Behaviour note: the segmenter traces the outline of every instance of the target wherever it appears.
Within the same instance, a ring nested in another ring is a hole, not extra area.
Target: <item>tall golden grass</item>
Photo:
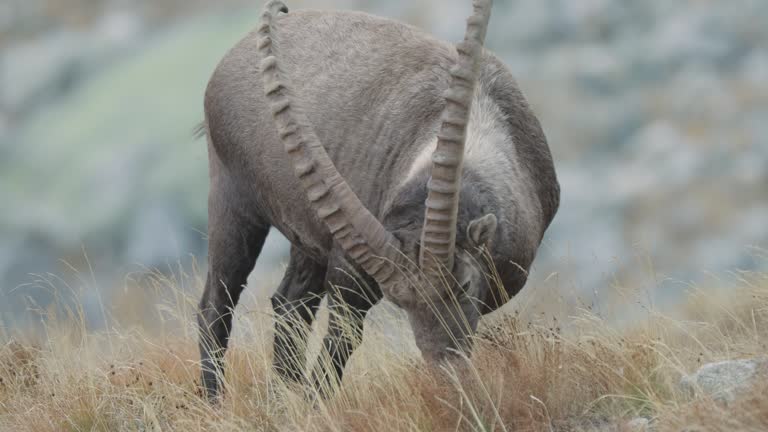
[[[85,315],[77,303],[37,311],[44,325],[35,335],[6,334],[0,353],[0,431],[230,431],[234,430],[305,431],[527,431],[630,430],[627,421],[640,415],[649,419],[655,431],[705,431],[768,430],[768,382],[756,383],[754,391],[726,408],[703,395],[693,399],[678,388],[679,378],[709,361],[765,356],[768,331],[768,273],[736,272],[723,282],[731,288],[690,287],[677,314],[663,313],[645,304],[639,319],[620,325],[577,303],[563,315],[501,312],[483,320],[472,357],[432,370],[421,363],[402,318],[383,307],[366,330],[363,343],[350,362],[342,385],[329,400],[308,399],[306,390],[281,382],[270,369],[272,320],[266,300],[238,307],[234,337],[227,355],[226,392],[220,406],[211,406],[200,397],[197,334],[193,318],[202,282],[195,272],[167,276],[155,272],[126,282],[126,288],[103,309],[109,327],[97,332],[86,331]],[[310,360],[317,351],[319,334],[310,338]],[[542,297],[537,302],[563,302]]]

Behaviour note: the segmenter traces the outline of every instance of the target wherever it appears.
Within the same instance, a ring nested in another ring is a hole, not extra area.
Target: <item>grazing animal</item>
[[[503,63],[483,47],[492,0],[474,0],[474,13],[468,21],[465,40],[456,46],[440,41],[412,26],[362,13],[315,11],[290,12],[280,0],[267,3],[260,28],[243,39],[224,57],[209,82],[204,98],[210,167],[208,274],[199,314],[203,388],[210,399],[219,395],[224,352],[232,326],[232,313],[271,227],[278,229],[292,244],[286,273],[271,301],[277,319],[295,326],[275,325],[273,368],[286,380],[301,380],[306,356],[301,342],[324,294],[331,310],[351,310],[351,324],[343,325],[333,313],[322,347],[334,367],[314,372],[314,385],[338,379],[360,336],[366,312],[383,297],[406,311],[420,352],[427,361],[439,361],[469,350],[469,341],[480,316],[496,309],[523,287],[539,244],[559,205],[559,186],[546,140],[538,121]]]

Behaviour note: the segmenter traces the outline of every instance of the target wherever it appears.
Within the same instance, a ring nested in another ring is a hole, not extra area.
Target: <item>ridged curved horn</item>
[[[265,7],[259,32],[258,48],[262,57],[260,67],[265,93],[270,104],[278,134],[293,164],[295,173],[313,208],[319,217],[328,227],[334,238],[347,254],[381,285],[383,289],[397,281],[399,272],[392,263],[399,261],[397,241],[365,207],[337,170],[315,133],[303,117],[293,109],[293,97],[281,75],[272,36],[277,14],[281,12],[287,13],[288,9],[283,2],[272,0]]]
[[[451,83],[445,94],[446,105],[441,118],[442,123],[438,136],[437,145],[432,157],[431,177],[429,181],[424,224],[421,235],[421,244],[419,264],[424,273],[430,275],[438,275],[442,266],[450,272],[453,268],[457,222],[458,203],[467,126],[476,83],[480,70],[480,60],[492,6],[492,0],[473,0],[474,13],[468,20],[464,42],[457,45],[458,61],[451,71]]]

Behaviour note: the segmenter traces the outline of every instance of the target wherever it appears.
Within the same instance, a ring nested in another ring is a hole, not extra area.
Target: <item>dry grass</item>
[[[352,359],[342,387],[330,401],[308,404],[302,392],[278,381],[270,370],[271,321],[263,306],[239,309],[233,346],[227,355],[227,395],[221,406],[214,409],[199,398],[196,336],[191,319],[198,290],[178,287],[200,286],[199,278],[184,276],[184,281],[154,275],[125,288],[133,294],[114,299],[110,320],[118,330],[87,333],[79,307],[71,308],[68,313],[44,311],[47,323],[42,336],[17,337],[0,347],[0,431],[45,431],[198,430],[417,431],[529,431],[622,430],[624,422],[639,415],[652,419],[655,430],[700,430],[705,431],[768,430],[768,385],[759,384],[753,393],[727,409],[706,398],[690,400],[677,387],[681,374],[695,370],[699,364],[716,360],[768,355],[765,342],[768,331],[768,274],[740,273],[733,276],[734,287],[728,291],[692,289],[682,313],[676,320],[650,309],[640,322],[620,329],[587,310],[573,309],[569,317],[498,315],[484,322],[473,357],[440,370],[427,370],[411,348],[396,349],[390,340],[402,338],[402,321],[380,315],[366,330],[365,343]],[[138,295],[139,291],[170,295]]]

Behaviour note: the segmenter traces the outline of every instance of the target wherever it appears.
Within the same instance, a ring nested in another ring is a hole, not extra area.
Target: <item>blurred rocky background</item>
[[[768,2],[762,0],[518,0],[496,2],[487,45],[508,63],[545,127],[555,157],[563,191],[561,208],[542,248],[527,291],[550,287],[594,303],[606,289],[622,284],[644,292],[652,303],[670,301],[694,282],[701,283],[729,271],[768,267]],[[77,290],[87,286],[86,309],[125,294],[127,277],[151,269],[174,273],[205,262],[207,171],[205,143],[192,137],[193,128],[202,118],[202,97],[207,79],[227,49],[259,22],[259,0],[2,0],[0,8],[0,326],[13,326],[31,305],[42,308],[58,299],[54,286]],[[290,7],[355,9],[403,20],[451,41],[461,38],[470,0],[291,0]],[[266,293],[275,287],[286,252],[285,242],[273,234],[253,278],[256,289]]]

